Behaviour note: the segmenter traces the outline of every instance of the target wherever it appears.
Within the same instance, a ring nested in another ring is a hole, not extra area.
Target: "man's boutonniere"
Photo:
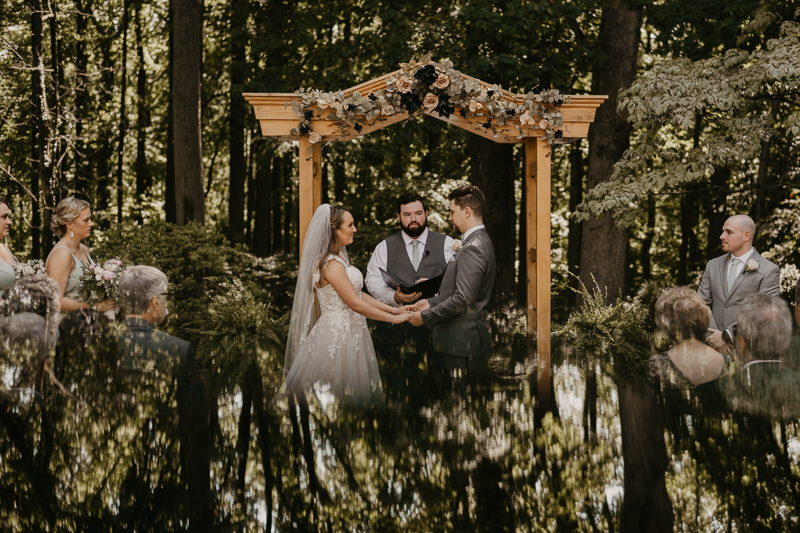
[[[455,241],[454,239],[452,246],[452,250],[454,255],[461,249],[463,245],[462,240],[458,239],[456,239]]]
[[[756,271],[759,267],[759,263],[754,259],[749,259],[751,260],[748,260],[744,268],[743,273],[746,274]]]

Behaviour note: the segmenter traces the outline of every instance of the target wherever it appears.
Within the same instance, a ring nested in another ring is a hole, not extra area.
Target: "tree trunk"
[[[205,223],[202,159],[201,94],[201,74],[203,50],[203,0],[174,0],[173,30],[174,34],[173,65],[173,120],[176,211],[177,224],[182,225],[192,221]]]
[[[126,109],[127,75],[127,37],[129,14],[129,0],[125,0],[123,4],[122,30],[123,34],[122,56],[121,79],[121,92],[119,122],[119,136],[117,156],[117,222],[122,224],[123,218],[123,167],[124,145],[127,124]]]
[[[706,217],[708,221],[708,227],[706,247],[706,260],[708,261],[722,254],[719,237],[722,232],[722,228],[726,219],[728,218],[727,201],[727,189],[732,173],[730,167],[716,167],[710,179],[714,192],[708,202],[703,202],[706,206]]]
[[[635,78],[642,20],[642,5],[634,6],[622,0],[608,0],[603,9],[599,37],[600,47],[606,60],[599,63],[592,76],[592,93],[608,95],[609,99],[598,109],[595,120],[589,132],[589,151],[587,181],[587,190],[610,178],[614,164],[629,146],[631,126],[617,111],[617,96],[620,90],[629,87]],[[582,281],[591,289],[593,276],[601,289],[606,289],[609,299],[614,300],[624,288],[628,239],[627,232],[617,228],[612,215],[607,213],[602,219],[592,218],[583,223],[580,272]]]
[[[245,82],[247,31],[246,26],[247,22],[248,4],[244,2],[231,2],[230,34],[231,50],[230,76],[231,80],[229,126],[229,235],[231,240],[235,242],[242,242],[244,238],[245,200],[245,172],[246,168],[244,149],[244,130],[246,110],[245,103],[242,93]]]
[[[75,190],[83,193],[86,197],[90,197],[90,178],[91,172],[84,168],[83,155],[87,144],[83,139],[84,132],[83,123],[89,101],[86,83],[87,76],[86,74],[88,59],[86,51],[86,38],[88,27],[88,15],[91,11],[91,1],[76,0],[75,8],[77,13],[76,20],[76,28],[77,34],[75,60],[76,79],[75,100],[75,157],[74,162]]]
[[[168,27],[169,35],[169,60],[167,68],[168,82],[167,124],[166,143],[165,194],[164,202],[165,218],[168,223],[177,224],[177,204],[175,186],[174,128],[174,89],[175,85],[174,68],[174,57],[175,35],[174,29],[175,11],[173,2],[170,2]]]
[[[764,189],[768,180],[769,167],[770,163],[770,139],[764,139],[761,143],[761,153],[759,159],[759,166],[756,184],[756,195],[754,204],[751,213],[752,218],[756,225],[757,230],[752,244],[758,249],[764,241],[762,237],[762,232],[758,231],[762,222],[766,215],[766,192]],[[775,98],[771,104],[771,109],[770,116],[773,122],[777,119],[780,102]]]
[[[527,265],[530,260],[527,247],[527,211],[525,197],[526,199],[527,189],[526,180],[524,176],[524,166],[527,162],[524,149],[522,155],[523,164],[521,184],[521,200],[519,212],[517,218],[518,225],[517,258],[518,263],[517,280],[517,301],[521,304],[527,302]]]
[[[471,164],[470,179],[471,183],[479,187],[485,195],[486,205],[483,220],[494,247],[497,266],[491,308],[498,309],[515,297],[516,221],[512,215],[515,211],[515,168],[513,156],[513,145],[495,142],[476,135],[471,135],[467,138]]]
[[[42,229],[43,248],[40,257],[46,257],[52,245],[52,232],[50,228],[50,205],[52,160],[48,147],[48,140],[50,136],[50,111],[47,101],[47,94],[45,84],[45,70],[43,52],[43,8],[41,0],[34,0],[32,8],[32,81],[33,97],[35,108],[34,116],[36,135],[35,147],[37,166],[37,171],[34,181],[39,205],[34,205],[33,223]],[[34,254],[39,256],[38,243],[38,232],[34,232]]]
[[[340,154],[340,156],[336,158],[334,163],[333,178],[334,200],[340,205],[344,204],[344,199],[346,187],[346,171],[344,163]]]
[[[137,146],[136,169],[136,194],[138,201],[134,209],[137,209],[136,220],[142,223],[143,217],[140,209],[144,202],[144,197],[152,182],[152,177],[148,167],[146,153],[146,129],[150,124],[150,117],[146,102],[147,92],[147,80],[144,57],[141,16],[141,4],[137,4],[136,11],[136,41],[138,62],[137,83]]]
[[[645,236],[642,242],[642,245],[640,261],[642,266],[642,281],[649,281],[652,277],[652,261],[651,250],[655,232],[656,206],[656,199],[653,197],[648,200],[647,216],[648,214]]]
[[[253,248],[255,256],[264,257],[269,256],[271,231],[270,222],[270,207],[272,203],[272,187],[273,175],[282,172],[278,157],[272,157],[272,149],[262,142],[257,160],[256,183],[256,213]],[[271,161],[273,165],[272,170],[270,166]]]
[[[272,213],[272,237],[271,241],[272,247],[272,253],[278,253],[282,247],[281,202],[281,196],[280,192],[285,190],[283,177],[284,175],[283,167],[285,157],[277,153],[273,160],[273,165],[278,165],[281,171],[272,175],[273,183],[272,182],[273,190],[279,194],[273,194],[271,209]]]
[[[254,152],[257,145],[249,134],[248,130],[248,139],[247,143],[248,147],[247,168],[247,190],[246,197],[247,205],[246,210],[245,239],[246,244],[252,252],[254,244],[253,233],[253,227],[255,215],[256,195],[256,184],[254,174]]]
[[[570,181],[569,212],[571,216],[583,200],[584,164],[582,146],[582,140],[572,143],[569,156],[570,166]],[[567,258],[568,270],[573,276],[569,277],[568,285],[574,289],[579,289],[578,279],[574,276],[580,276],[580,269],[582,238],[582,224],[570,217],[568,224],[568,241]]]
[[[292,157],[288,156],[283,169],[284,209],[283,231],[284,243],[284,252],[288,254],[293,253],[294,248],[292,236],[293,200],[292,166],[294,161]]]
[[[49,18],[51,63],[53,96],[52,103],[50,127],[51,151],[52,151],[50,176],[51,182],[52,205],[56,205],[63,195],[62,168],[65,159],[63,145],[60,135],[61,109],[60,90],[64,83],[64,77],[60,54],[60,42],[58,38],[58,11],[57,0],[49,0],[49,6],[50,14]]]

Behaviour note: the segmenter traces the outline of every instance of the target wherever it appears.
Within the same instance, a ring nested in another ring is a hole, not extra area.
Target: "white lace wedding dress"
[[[320,317],[306,337],[301,337],[299,350],[286,377],[279,396],[295,394],[299,397],[305,392],[311,391],[317,394],[327,392],[333,395],[338,402],[346,404],[379,405],[383,403],[382,386],[375,353],[365,317],[351,310],[330,284],[315,289],[320,309]],[[326,264],[334,259],[342,263],[353,287],[360,298],[363,285],[363,275],[356,267],[349,265],[342,257],[331,255],[326,260]],[[320,281],[320,273],[316,271],[312,280],[315,285]]]

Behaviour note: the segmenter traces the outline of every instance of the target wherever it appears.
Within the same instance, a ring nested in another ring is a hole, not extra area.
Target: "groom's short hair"
[[[451,192],[448,196],[448,200],[454,200],[456,205],[461,209],[469,207],[478,218],[482,219],[485,205],[485,196],[477,186],[469,185],[459,187]]]
[[[427,205],[423,197],[413,192],[406,192],[398,198],[397,203],[397,213],[400,214],[402,205],[406,205],[418,201],[422,204],[424,211],[428,211]]]

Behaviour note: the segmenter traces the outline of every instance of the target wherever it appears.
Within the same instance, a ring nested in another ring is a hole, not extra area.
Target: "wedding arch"
[[[451,62],[436,63],[427,55],[420,60],[402,64],[400,69],[342,91],[332,92],[304,89],[291,93],[244,93],[244,97],[252,105],[263,135],[277,140],[299,142],[299,234],[301,251],[306,231],[316,208],[321,204],[321,149],[324,142],[350,140],[379,130],[419,114],[430,116],[497,142],[524,144],[526,192],[520,208],[526,211],[527,261],[527,333],[529,355],[536,355],[539,398],[549,396],[551,306],[550,280],[551,160],[549,154],[552,145],[564,144],[586,137],[596,112],[607,96],[583,95],[560,95],[556,89],[538,93],[516,94],[456,71]]]

